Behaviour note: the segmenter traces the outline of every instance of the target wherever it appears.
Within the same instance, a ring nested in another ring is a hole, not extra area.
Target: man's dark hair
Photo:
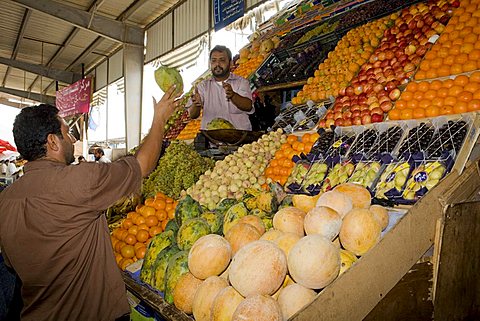
[[[28,107],[22,109],[15,119],[13,130],[14,140],[18,151],[26,160],[31,161],[38,159],[45,156],[47,151],[46,145],[48,134],[54,134],[62,138],[63,138],[61,131],[61,124],[58,118],[58,109],[51,105],[41,104],[36,106]]]
[[[104,154],[105,156],[104,152],[105,151],[101,148],[97,148],[97,150],[96,151],[103,156]]]
[[[232,54],[230,50],[230,49],[225,46],[218,45],[214,47],[210,52],[209,58],[211,59],[212,53],[215,52],[222,52],[226,53],[229,61],[233,60],[232,59]]]

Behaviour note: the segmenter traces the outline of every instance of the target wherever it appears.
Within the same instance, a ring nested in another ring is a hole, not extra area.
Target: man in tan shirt
[[[21,320],[86,320],[115,320],[129,313],[125,287],[120,271],[116,265],[105,216],[101,213],[117,200],[139,190],[142,176],[147,176],[155,167],[160,153],[165,124],[177,105],[173,86],[158,103],[154,102],[154,116],[151,129],[135,156],[129,156],[108,164],[100,163],[84,163],[74,166],[69,166],[74,160],[73,152],[75,139],[69,134],[68,126],[58,115],[58,111],[54,106],[44,105],[24,108],[16,118],[13,132],[18,151],[28,162],[25,166],[25,175],[0,194],[0,246],[7,265],[14,269],[21,280],[23,305]]]

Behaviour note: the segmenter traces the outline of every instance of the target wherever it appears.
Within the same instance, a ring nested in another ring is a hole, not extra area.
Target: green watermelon
[[[199,216],[202,212],[202,208],[200,204],[196,201],[188,194],[185,198],[180,201],[176,207],[175,212],[175,219],[178,226],[181,227],[184,221],[191,218],[195,218]]]
[[[185,273],[189,272],[188,265],[188,251],[181,251],[173,255],[173,256],[169,259],[165,277],[165,295],[164,297],[167,302],[171,304],[173,303],[173,292],[176,285],[180,277]]]
[[[165,231],[173,231],[175,240],[179,229],[179,227],[174,219],[170,219],[172,220],[169,220],[165,227]]]
[[[186,220],[179,230],[177,236],[177,241],[178,247],[182,250],[189,250],[198,239],[203,236],[207,235],[211,233],[210,228],[206,220],[202,218],[192,218],[187,220]]]
[[[205,219],[210,228],[211,232],[212,233],[221,235],[222,231],[223,223],[223,215],[215,212],[205,212],[200,215],[201,218]]]
[[[247,215],[248,215],[248,211],[243,202],[239,202],[231,207],[230,208],[225,214],[223,224],[223,234],[225,235],[228,230],[234,225],[238,222],[239,219]]]
[[[221,214],[224,215],[229,208],[237,203],[237,200],[236,200],[232,198],[224,198],[218,203],[216,208],[215,211],[216,212]]]
[[[152,267],[153,271],[153,286],[160,291],[165,292],[165,280],[166,272],[169,260],[171,257],[180,251],[176,244],[172,244],[161,251],[157,257],[157,259]]]
[[[157,257],[162,250],[170,245],[175,242],[173,231],[166,231],[156,235],[150,242],[147,249],[142,266],[140,274],[140,279],[144,282],[151,285],[153,284],[153,272],[152,267],[156,261]]]

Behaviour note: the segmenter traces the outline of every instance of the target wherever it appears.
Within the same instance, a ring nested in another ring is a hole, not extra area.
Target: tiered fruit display
[[[278,38],[274,37],[275,38],[263,40],[262,42],[254,40],[251,45],[246,47],[242,48],[239,52],[240,57],[238,61],[238,66],[235,68],[234,73],[242,77],[247,78],[252,75],[253,72],[257,70],[257,69],[274,48],[278,46],[279,42]]]
[[[140,259],[143,259],[145,254],[148,243],[154,236],[164,231],[166,225],[175,215],[175,209],[177,202],[171,198],[161,193],[157,193],[154,198],[146,199],[144,205],[137,206],[136,211],[129,212],[119,228],[112,231],[111,238],[113,248],[118,266],[123,270],[129,265]]]
[[[399,150],[399,155],[401,156],[405,153],[411,153],[409,154],[417,153],[422,151],[426,151],[432,140],[435,131],[434,127],[430,124],[423,122],[414,128],[410,129],[408,133],[408,137],[402,143]]]
[[[385,153],[389,153],[391,154],[399,143],[403,135],[403,131],[402,127],[398,126],[393,126],[380,133],[378,138],[371,148],[371,155],[380,155]]]
[[[350,154],[353,155],[358,154],[362,154],[370,156],[376,141],[378,140],[379,133],[375,128],[371,128],[365,130],[359,134],[354,144],[350,149]]]
[[[213,209],[220,200],[226,197],[240,199],[245,192],[246,188],[252,187],[260,189],[263,184],[266,183],[266,179],[263,175],[265,169],[275,153],[286,140],[288,138],[282,133],[282,129],[263,135],[257,142],[239,147],[235,153],[227,156],[224,160],[218,161],[213,169],[207,171],[203,174],[195,185],[187,189],[187,193],[209,209]]]
[[[430,82],[426,81],[409,83],[399,99],[396,103],[394,109],[388,113],[389,119],[393,120],[404,119],[415,119],[445,115],[458,114],[480,110],[480,72],[476,71],[470,75],[458,75],[454,79],[434,80]]]
[[[394,189],[398,192],[402,192],[407,180],[410,170],[410,164],[407,162],[396,162],[388,165],[382,174],[378,183],[375,188],[375,197],[382,199],[388,199],[386,193]]]
[[[287,141],[282,144],[279,150],[275,153],[274,157],[270,162],[265,170],[264,174],[267,179],[266,183],[277,182],[283,186],[289,177],[295,164],[292,159],[295,155],[299,155],[302,153],[306,154],[310,152],[312,147],[319,135],[315,133],[306,133],[302,136],[290,135],[287,137]]]
[[[335,164],[331,170],[330,170],[328,175],[325,179],[322,186],[322,191],[328,191],[332,189],[336,186],[343,183],[347,182],[354,171],[355,167],[353,163],[349,161],[344,162]]]
[[[447,151],[452,153],[452,155],[458,155],[459,151],[463,144],[465,138],[467,134],[468,124],[465,120],[460,119],[458,120],[450,120],[440,128],[432,140],[431,144],[427,147],[428,157],[440,157],[443,152]]]
[[[351,85],[341,90],[332,110],[328,111],[324,119],[319,122],[320,127],[360,125],[383,121],[385,113],[389,112],[393,107],[393,103],[400,97],[401,92],[399,86],[408,82],[427,51],[433,45],[428,41],[431,36],[440,34],[444,28],[442,21],[446,24],[449,18],[449,11],[452,7],[448,3],[440,8],[435,4],[439,1],[427,4],[421,3],[402,10],[401,14],[395,21],[395,26],[386,30],[380,45],[371,56],[368,63],[363,64],[358,75],[352,80]],[[438,19],[430,11],[441,10]]]
[[[418,80],[429,79],[459,74],[476,70],[480,68],[480,46],[479,42],[480,30],[479,24],[480,12],[480,8],[477,1],[467,0],[463,1],[455,1],[451,4],[459,8],[454,9],[452,17],[446,26],[445,30],[420,65],[420,69],[414,77]],[[444,4],[441,9],[437,7],[432,9],[431,14],[441,19],[443,14],[442,10]],[[444,26],[438,25],[439,29]]]
[[[340,40],[334,50],[329,53],[327,58],[319,66],[318,70],[315,71],[314,77],[310,77],[302,90],[298,92],[297,96],[291,99],[293,104],[301,104],[309,100],[317,101],[322,100],[330,96],[337,96],[340,89],[346,87],[351,80],[359,70],[361,65],[369,59],[374,50],[379,44],[379,40],[383,35],[390,20],[389,18],[383,18],[351,30]]]
[[[178,140],[187,140],[194,139],[199,132],[200,132],[201,120],[202,119],[194,119],[196,120],[191,120],[180,133],[177,137]]]
[[[174,140],[166,150],[165,155],[160,158],[157,168],[144,180],[142,188],[142,193],[146,198],[153,197],[156,193],[161,192],[175,199],[178,199],[182,191],[192,186],[199,179],[200,175],[213,168],[214,161],[208,158],[203,157],[193,150],[193,147],[181,141]]]
[[[306,42],[315,37],[320,36],[320,35],[329,33],[335,30],[339,24],[339,22],[338,21],[331,24],[327,22],[323,23],[320,25],[308,31],[304,34],[300,38],[295,44],[295,46]]]
[[[360,162],[355,165],[355,169],[353,173],[349,179],[348,182],[359,184],[365,187],[371,187],[372,184],[380,171],[381,167],[381,163],[377,161],[371,161],[369,162]]]
[[[176,138],[181,131],[182,131],[189,119],[188,111],[181,109],[177,111],[170,117],[165,126],[165,134],[164,139],[167,140],[172,140]]]
[[[303,210],[289,205],[278,210],[272,208],[269,214],[273,217],[273,228],[267,231],[256,214],[248,214],[243,203],[230,204],[224,216],[224,221],[229,227],[224,236],[212,234],[199,237],[189,250],[180,252],[169,259],[167,271],[157,264],[159,271],[158,275],[165,278],[165,299],[187,314],[192,314],[195,320],[259,320],[285,320],[314,300],[317,293],[330,284],[380,241],[381,233],[389,225],[389,212],[381,206],[371,204],[370,194],[365,188],[352,184],[343,184],[334,191],[327,192]],[[181,269],[175,269],[175,273],[169,273],[177,255],[181,256]],[[162,250],[157,257],[162,258],[162,252],[172,246],[170,241],[161,243]],[[258,208],[251,212],[258,213]]]
[[[438,184],[443,177],[446,171],[446,167],[441,162],[435,161],[425,162],[416,167],[412,172],[407,182],[403,193],[403,197],[408,200],[413,200],[419,197],[418,192],[424,188],[427,190],[429,190]]]

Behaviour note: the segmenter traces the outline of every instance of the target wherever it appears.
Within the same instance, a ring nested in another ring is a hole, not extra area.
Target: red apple
[[[340,126],[340,127],[344,125],[344,120],[340,118],[338,119],[336,119],[334,123],[335,126]]]
[[[344,111],[342,115],[342,117],[344,120],[348,118],[348,119],[352,117],[352,112],[349,110],[345,111]]]
[[[362,117],[366,115],[371,115],[371,114],[370,110],[363,110],[361,113],[360,117]]]
[[[362,126],[363,125],[370,124],[372,120],[371,115],[367,114],[369,115],[363,115],[361,119]]]
[[[379,102],[374,102],[375,103],[371,103],[369,106],[369,110],[373,110],[374,109],[379,108],[380,104]]]
[[[404,51],[406,55],[410,55],[414,53],[417,49],[417,47],[412,44],[408,45],[404,50]]]
[[[390,101],[386,101],[380,104],[380,108],[385,112],[386,112],[390,111],[393,107],[393,105]]]
[[[383,120],[384,116],[379,114],[372,114],[371,119],[371,121],[372,123],[383,122]]]
[[[387,96],[383,96],[379,98],[379,104],[382,105],[382,103],[387,102],[391,102],[390,98]]]
[[[338,112],[335,112],[333,119],[337,120],[338,119],[342,118],[342,114],[339,110]]]
[[[369,110],[369,105],[365,104],[361,104],[363,105],[360,105],[360,111]]]
[[[373,109],[370,112],[371,115],[376,114],[383,115],[384,113],[382,109],[378,107]]]
[[[328,120],[328,119],[332,119],[333,121],[334,117],[334,113],[330,111],[328,111],[325,118]]]
[[[361,125],[362,123],[362,118],[358,116],[356,118],[355,116],[352,120],[352,124],[355,125]]]
[[[360,110],[356,110],[352,112],[352,116],[351,118],[359,117],[361,115],[361,111]]]
[[[326,128],[329,128],[335,124],[335,121],[332,119],[327,119],[326,122]]]
[[[366,103],[369,105],[370,105],[375,102],[378,102],[378,98],[376,96],[372,95],[373,96],[369,96],[367,99]]]
[[[347,126],[352,126],[352,121],[349,117],[348,119],[344,119],[344,124],[342,125]]]
[[[406,72],[414,71],[415,69],[415,65],[412,63],[410,62],[404,65],[404,69],[402,69]]]
[[[351,97],[352,96],[354,95],[354,88],[352,86],[348,86],[346,89],[346,95]]]
[[[363,86],[361,85],[356,85],[354,88],[354,94],[356,95],[360,95],[363,91]]]
[[[321,128],[326,128],[326,121],[327,120],[323,119],[318,122],[318,126]]]
[[[378,83],[375,86],[374,84],[373,91],[376,93],[378,93],[384,90],[384,86],[382,84]]]
[[[398,84],[397,82],[393,80],[394,81],[390,81],[385,84],[385,87],[386,91],[390,93],[390,91],[394,89],[395,88],[397,88]]]

